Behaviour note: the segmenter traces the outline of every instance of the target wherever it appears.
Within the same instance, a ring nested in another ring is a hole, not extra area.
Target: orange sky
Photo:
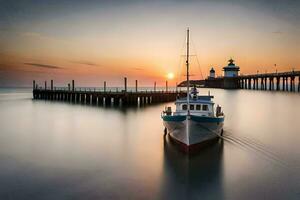
[[[49,5],[40,3],[22,5],[16,1],[3,6],[1,12],[0,47],[0,86],[31,86],[33,78],[41,83],[45,80],[54,79],[56,84],[65,85],[73,79],[81,86],[102,86],[103,80],[107,81],[109,85],[114,86],[123,84],[123,76],[128,77],[130,85],[134,85],[134,80],[138,79],[140,85],[149,86],[155,81],[161,86],[165,85],[166,75],[171,72],[175,74],[174,80],[169,81],[171,85],[184,79],[184,45],[186,28],[191,27],[191,48],[192,54],[197,54],[200,68],[196,57],[191,57],[192,79],[199,79],[208,75],[209,69],[213,66],[216,70],[217,76],[222,74],[222,67],[226,66],[228,58],[233,57],[241,68],[243,74],[275,71],[274,63],[278,71],[300,70],[300,34],[299,15],[296,11],[300,4],[294,2],[282,4],[278,1],[271,5],[258,1],[250,3],[246,1],[229,1],[219,2],[211,1],[189,2],[185,4],[171,1],[148,3],[142,3],[132,2],[111,4],[106,2],[84,3],[75,0],[71,7],[66,0]],[[281,10],[275,10],[279,5]]]

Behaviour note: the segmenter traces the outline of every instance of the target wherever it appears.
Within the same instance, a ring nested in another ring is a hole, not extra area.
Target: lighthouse
[[[210,71],[210,74],[208,78],[210,79],[214,79],[215,77],[215,71],[213,67],[212,67]]]
[[[228,60],[229,64],[228,62],[228,66],[223,67],[224,75],[224,77],[237,77],[240,70],[240,68],[239,67],[235,65],[234,60],[231,58],[232,59]]]

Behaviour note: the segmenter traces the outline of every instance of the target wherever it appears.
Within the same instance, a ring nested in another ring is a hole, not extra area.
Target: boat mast
[[[186,61],[187,75],[186,73],[187,79],[187,112],[189,116],[190,113],[189,98],[189,86],[190,88],[189,83],[190,85],[189,80],[189,27],[187,30],[187,50]]]

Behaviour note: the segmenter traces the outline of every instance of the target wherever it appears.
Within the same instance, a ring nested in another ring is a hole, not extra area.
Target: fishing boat
[[[198,92],[196,86],[191,87],[189,79],[189,29],[187,29],[187,40],[186,69],[187,96],[183,98],[178,98],[175,103],[176,109],[173,113],[171,107],[166,107],[161,115],[165,129],[165,133],[168,133],[171,139],[172,139],[183,147],[185,151],[189,151],[208,143],[218,138],[223,133],[224,115],[219,105],[215,106],[214,102],[212,100],[214,97],[209,94],[207,95],[198,95]]]

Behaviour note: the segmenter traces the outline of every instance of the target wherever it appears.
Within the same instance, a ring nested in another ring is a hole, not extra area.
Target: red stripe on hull
[[[205,147],[209,146],[210,144],[214,143],[219,140],[219,137],[214,138],[204,141],[203,142],[190,145],[188,145],[174,138],[170,135],[168,134],[169,137],[173,143],[179,146],[179,149],[186,153],[194,153]]]

